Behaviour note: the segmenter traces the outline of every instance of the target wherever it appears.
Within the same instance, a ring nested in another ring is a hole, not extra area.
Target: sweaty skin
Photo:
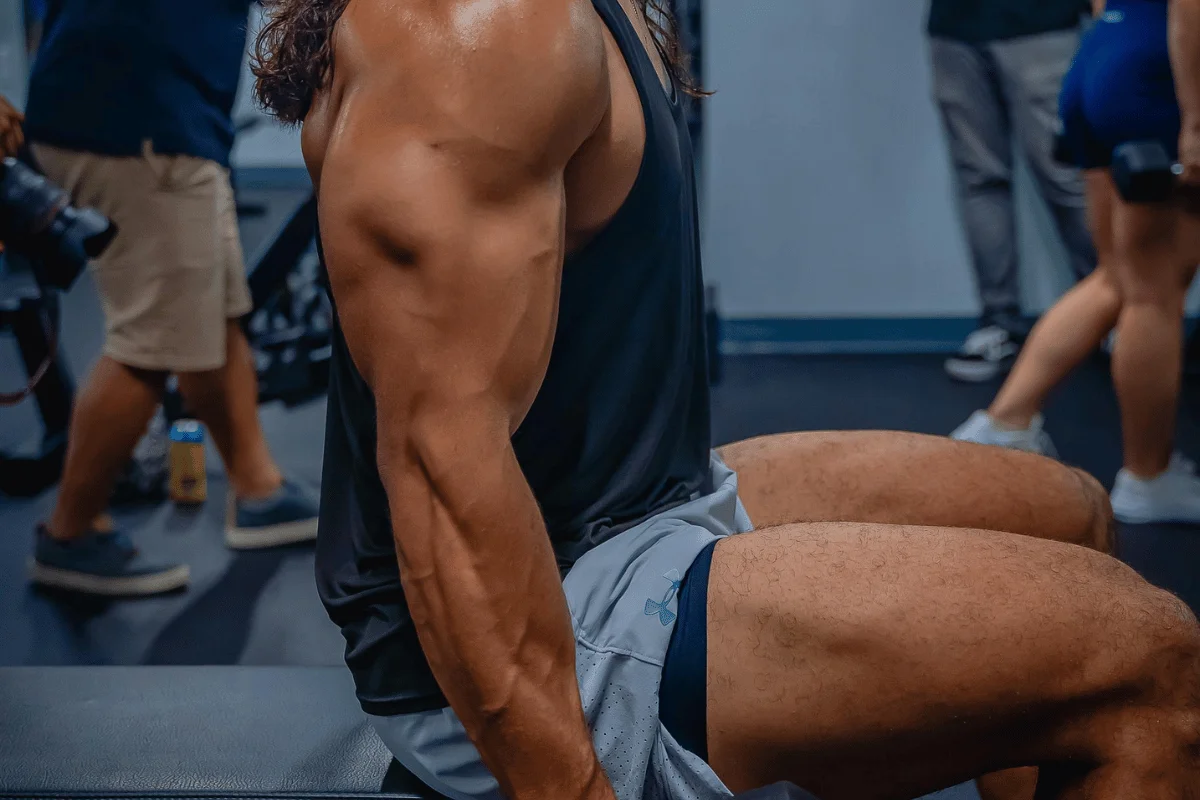
[[[318,95],[303,127],[303,151],[318,193],[324,251],[341,323],[354,362],[376,396],[379,469],[387,491],[403,585],[419,636],[435,677],[506,796],[517,798],[613,797],[582,716],[571,623],[547,531],[509,443],[543,380],[552,346],[564,252],[585,242],[614,216],[635,180],[646,136],[637,91],[614,42],[588,0],[419,0],[403,3],[357,0],[349,5],[335,32],[335,66],[329,86]]]

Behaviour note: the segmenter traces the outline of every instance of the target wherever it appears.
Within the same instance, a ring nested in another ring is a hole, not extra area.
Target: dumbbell
[[[1156,203],[1168,201],[1175,190],[1177,179],[1183,172],[1183,167],[1172,159],[1163,145],[1156,140],[1123,143],[1114,150],[1111,169],[1112,176],[1120,194],[1127,203]]]

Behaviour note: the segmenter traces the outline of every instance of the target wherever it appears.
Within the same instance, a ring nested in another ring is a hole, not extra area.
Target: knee
[[[1119,307],[1122,302],[1122,293],[1118,279],[1107,266],[1102,265],[1095,270],[1094,277],[1102,302],[1114,308]]]
[[[1179,694],[1192,706],[1200,709],[1200,624],[1188,605],[1172,593],[1153,587],[1146,589],[1144,634],[1141,643],[1150,674],[1165,694],[1171,697]]]
[[[1150,746],[1157,750],[1197,752],[1200,748],[1200,626],[1187,604],[1167,592],[1146,585],[1141,602],[1141,621],[1133,626],[1130,643],[1137,666],[1135,684],[1142,699],[1127,706],[1127,728],[1146,735],[1125,739],[1125,744]]]
[[[1174,280],[1158,280],[1146,277],[1134,277],[1126,280],[1122,290],[1123,309],[1150,309],[1173,316],[1183,315],[1187,287]]]
[[[1120,562],[1081,550],[1080,559],[1089,564],[1091,574],[1101,582],[1108,605],[1095,616],[1090,643],[1091,655],[1078,672],[1084,679],[1083,727],[1076,730],[1086,731],[1086,747],[1099,762],[1120,765],[1123,770],[1158,772],[1176,770],[1200,751],[1200,626],[1186,605],[1168,593],[1151,586]]]
[[[1150,306],[1174,314],[1182,314],[1187,291],[1190,284],[1190,271],[1178,267],[1179,260],[1176,254],[1160,245],[1127,246],[1122,259],[1126,265],[1120,274],[1121,294],[1126,307]]]
[[[1115,555],[1117,551],[1117,528],[1108,492],[1104,488],[1094,476],[1080,469],[1072,468],[1071,471],[1078,485],[1079,494],[1088,517],[1081,544],[1087,547],[1109,555]]]
[[[1123,708],[1132,711],[1139,710],[1162,713],[1166,732],[1189,737],[1189,741],[1200,745],[1200,625],[1190,608],[1180,598],[1139,580],[1123,593],[1116,593],[1121,610],[1118,615],[1123,621],[1114,629],[1110,644],[1116,647],[1114,663],[1124,664],[1110,689],[1122,684],[1128,691]]]

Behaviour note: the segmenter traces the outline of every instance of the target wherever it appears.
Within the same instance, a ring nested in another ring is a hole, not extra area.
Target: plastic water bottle
[[[173,423],[170,432],[170,458],[169,493],[172,501],[178,504],[199,504],[205,502],[207,495],[204,440],[204,428],[198,421],[185,419]]]

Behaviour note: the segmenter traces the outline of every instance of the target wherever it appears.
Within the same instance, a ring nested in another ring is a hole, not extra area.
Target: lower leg
[[[1113,355],[1113,378],[1121,408],[1125,466],[1135,476],[1145,478],[1157,476],[1167,469],[1173,447],[1176,414],[1181,382],[1183,293],[1164,302],[1130,302],[1121,314],[1116,345]]]
[[[183,373],[178,376],[180,390],[189,407],[208,428],[222,457],[234,492],[240,498],[258,498],[268,496],[278,489],[282,482],[282,475],[268,448],[258,417],[258,384],[251,351],[239,324],[231,320],[227,325],[226,342],[227,356],[225,365],[219,369],[203,372]]]
[[[1102,269],[1085,279],[1070,291],[1043,316],[1033,330],[1016,364],[988,411],[993,420],[1003,426],[1015,429],[1027,429],[1040,410],[1049,392],[1091,353],[1095,351],[1115,324],[1121,307],[1120,295],[1108,272]]]
[[[1200,237],[1200,221],[1170,205],[1138,205],[1118,203],[1114,216],[1118,257],[1116,261],[1125,304],[1119,320],[1117,340],[1113,355],[1113,378],[1121,410],[1125,468],[1138,478],[1153,478],[1167,469],[1172,449],[1181,380],[1184,300],[1200,253],[1196,245]]]
[[[1035,328],[1012,372],[989,409],[989,415],[1001,426],[1027,430],[1051,390],[1094,350],[1117,322],[1121,299],[1115,268],[1112,218],[1116,192],[1107,172],[1093,171],[1086,177],[1086,200],[1091,239],[1087,240],[1078,218],[1078,209],[1060,207],[1060,228],[1068,239],[1072,239],[1073,265],[1076,269],[1091,268],[1076,262],[1093,257],[1100,261],[1096,270],[1060,299],[1043,317]],[[1046,172],[1058,168],[1046,166]]]
[[[67,456],[54,509],[46,526],[53,537],[61,539],[75,538],[87,533],[104,510],[116,479],[143,434],[160,401],[166,374],[130,368],[106,356],[102,356],[77,397],[69,430]]]

